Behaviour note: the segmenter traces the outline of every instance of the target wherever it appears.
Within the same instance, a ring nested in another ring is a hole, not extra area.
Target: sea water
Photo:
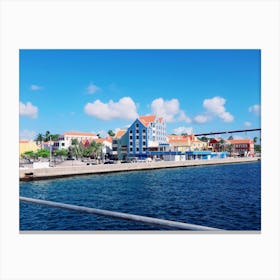
[[[28,182],[20,182],[20,195],[28,197],[41,199],[120,212],[146,216],[230,230],[261,230],[261,162],[250,163],[219,165],[188,167],[175,168],[156,170],[127,172],[85,176],[79,176],[63,179],[56,179]],[[150,226],[122,220],[48,207],[29,203],[20,202],[20,230],[77,230],[81,231],[104,230],[165,230],[158,227]]]

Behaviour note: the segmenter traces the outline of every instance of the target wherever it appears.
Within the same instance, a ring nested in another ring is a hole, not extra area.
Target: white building
[[[55,141],[54,144],[54,148],[57,149],[67,149],[71,146],[73,138],[74,139],[78,139],[76,140],[80,143],[82,141],[86,140],[90,141],[98,139],[98,136],[92,133],[76,132],[65,132],[59,136],[58,141]]]

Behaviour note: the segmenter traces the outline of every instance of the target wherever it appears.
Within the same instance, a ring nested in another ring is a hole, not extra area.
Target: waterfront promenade
[[[254,162],[260,160],[259,158],[227,158],[223,159],[201,160],[172,161],[146,162],[128,163],[108,164],[88,165],[79,161],[68,162],[68,166],[60,166],[45,168],[25,168],[19,170],[19,176],[20,180],[25,180],[26,174],[33,173],[33,180],[37,180],[46,179],[56,178],[79,175],[84,175],[97,174],[119,172],[134,171],[147,170],[167,168],[184,167],[207,165],[227,164],[236,163]]]

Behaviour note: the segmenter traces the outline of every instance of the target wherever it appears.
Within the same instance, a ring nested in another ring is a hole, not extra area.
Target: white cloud
[[[191,127],[182,127],[184,126],[173,129],[173,133],[178,134],[176,135],[181,135],[183,133],[187,133],[189,135],[193,133],[193,128]]]
[[[260,115],[261,111],[261,106],[256,104],[251,106],[250,106],[248,110],[250,111],[248,112],[251,112],[257,115]]]
[[[93,83],[89,83],[91,84],[85,89],[87,89],[87,93],[89,94],[93,94],[99,90],[100,88],[93,84]]]
[[[34,84],[33,83],[30,87],[31,90],[33,91],[37,91],[42,89],[42,87]]]
[[[209,121],[209,118],[207,116],[203,115],[197,115],[194,119],[195,122],[201,124],[205,123]]]
[[[103,120],[119,119],[128,120],[132,120],[137,118],[138,116],[137,112],[136,105],[133,100],[129,97],[123,97],[117,102],[115,102],[111,100],[107,103],[104,103],[99,100],[97,100],[92,103],[87,103],[84,108],[84,112],[89,115],[97,118]]]
[[[152,115],[153,114],[154,114],[165,119],[166,122],[184,121],[188,123],[192,121],[191,120],[190,118],[186,116],[185,112],[182,110],[180,110],[180,105],[178,99],[165,100],[162,98],[158,98],[154,100],[153,100],[151,104]]]
[[[192,121],[190,117],[189,119],[188,115],[187,117],[184,111],[182,110],[180,110],[179,114],[178,121],[183,121],[187,123],[191,123]]]
[[[31,102],[28,102],[25,104],[21,102],[20,101],[20,105],[19,112],[21,116],[26,116],[32,118],[37,118],[38,113],[38,109],[35,105],[34,107]]]
[[[23,140],[34,140],[35,136],[36,138],[36,132],[34,131],[32,131],[25,129],[21,131],[20,132],[20,139]]]
[[[244,124],[244,126],[249,127],[253,124],[252,123],[247,121],[245,121]]]
[[[226,102],[226,101],[224,98],[216,96],[211,99],[205,99],[203,102],[203,106],[207,111],[210,115],[212,115],[216,116],[221,119],[225,122],[231,122],[234,120],[234,116],[227,112],[224,106]]]

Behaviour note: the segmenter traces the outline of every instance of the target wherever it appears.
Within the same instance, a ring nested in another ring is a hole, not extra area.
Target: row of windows
[[[140,150],[137,146],[136,151],[136,153],[140,151]],[[133,152],[133,148],[131,146],[130,151],[131,152]],[[141,149],[144,151],[142,152],[146,152],[146,148]]]
[[[146,130],[144,128],[142,131],[143,134],[146,134]],[[136,133],[139,133],[139,129],[136,129]],[[132,129],[131,131],[130,129],[130,136],[133,132]]]
[[[146,136],[144,135],[143,134],[142,139],[146,139]],[[132,138],[134,137],[130,136],[130,140],[134,139]],[[139,136],[136,136],[136,139],[139,139]]]
[[[146,146],[146,142],[144,140],[142,143],[142,146]],[[133,144],[133,142],[130,142],[130,146],[134,145]],[[136,145],[139,145],[139,142],[136,142]]]
[[[54,142],[54,146],[55,146],[59,147],[59,142]],[[62,141],[61,146],[65,146],[65,142],[64,144]]]
[[[247,144],[236,144],[235,147],[238,148],[247,148]]]

